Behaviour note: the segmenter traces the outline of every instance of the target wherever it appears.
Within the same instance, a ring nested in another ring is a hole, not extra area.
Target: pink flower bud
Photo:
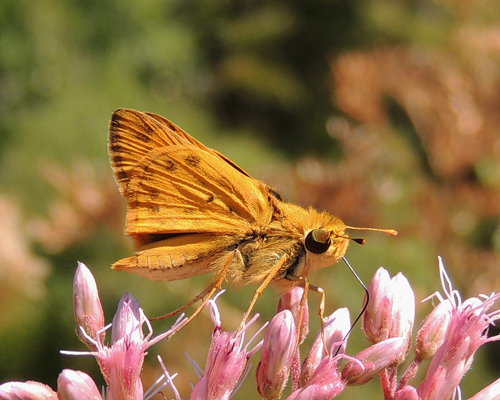
[[[391,281],[393,292],[392,322],[389,337],[401,337],[406,339],[406,348],[402,349],[398,359],[394,361],[399,364],[403,362],[410,349],[415,313],[415,299],[413,291],[407,279],[399,272]]]
[[[139,303],[129,292],[123,295],[118,304],[117,311],[114,316],[111,331],[111,344],[115,343],[124,337],[128,336],[131,341],[137,341],[142,342],[144,338],[144,334],[142,330],[142,324],[144,321],[141,315]]]
[[[146,350],[148,343],[144,338],[142,326],[146,319],[139,307],[137,300],[127,292],[120,300],[117,311],[114,316],[111,331],[111,348],[105,348],[95,356],[98,362],[109,389],[107,399],[119,399],[126,398],[131,400],[142,399],[143,391],[142,383],[140,379],[140,374],[144,360]]]
[[[417,357],[420,361],[431,358],[444,341],[451,320],[452,312],[452,303],[447,299],[437,305],[431,313],[427,316],[417,334],[415,345],[415,352]]]
[[[283,310],[273,318],[267,329],[262,349],[262,356],[256,372],[258,391],[265,399],[275,399],[280,398],[288,379],[294,355],[297,345],[297,333],[292,314],[289,310]]]
[[[388,338],[392,323],[392,308],[393,298],[392,283],[389,274],[385,269],[381,267],[376,272],[370,283],[368,290],[369,294],[369,302],[366,310],[363,316],[363,329],[368,340],[372,343],[377,343]]]
[[[66,369],[59,375],[58,382],[58,400],[101,400],[101,395],[95,383],[89,375],[80,371],[75,371]]]
[[[97,339],[98,332],[102,331],[105,319],[98,293],[96,282],[90,270],[83,263],[79,263],[74,278],[73,286],[74,306],[75,316],[77,327],[81,327],[90,338],[100,341],[104,340],[104,333]],[[80,328],[77,328],[77,334],[81,341],[86,344],[89,349],[96,351],[95,344],[82,334]]]
[[[25,382],[8,382],[0,385],[0,400],[58,400],[57,394],[48,386],[38,382],[32,381]]]
[[[354,358],[362,362],[363,367],[353,361],[349,361],[342,370],[342,376],[346,381],[348,385],[359,385],[364,384],[371,380],[383,370],[393,364],[406,345],[406,339],[400,337],[396,338],[390,338],[371,346],[357,354]]]
[[[280,299],[278,306],[278,313],[286,309],[290,310],[293,316],[294,321],[297,328],[297,330],[300,325],[299,340],[299,345],[304,341],[309,331],[309,313],[307,300],[304,304],[303,307],[300,306],[301,301],[304,294],[304,288],[297,286],[290,289],[283,293]],[[302,308],[302,320],[300,322],[299,320],[301,313],[301,308]]]
[[[330,353],[334,355],[338,353],[343,353],[345,349],[345,345],[344,340],[351,326],[349,312],[347,308],[340,308],[324,320],[324,336],[327,348]],[[302,365],[301,380],[301,385],[304,386],[313,374],[321,361],[326,355],[326,350],[323,342],[323,338],[320,329],[315,338],[308,354]],[[340,350],[337,345],[332,348],[333,343],[342,343]]]

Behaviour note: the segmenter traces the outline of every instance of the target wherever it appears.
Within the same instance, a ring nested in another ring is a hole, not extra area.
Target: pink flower
[[[180,318],[170,330],[152,339],[152,328],[135,298],[127,292],[119,302],[118,309],[114,317],[111,332],[111,346],[107,347],[96,341],[97,350],[94,354],[100,366],[104,377],[108,385],[108,393],[107,400],[131,400],[142,399],[143,395],[142,383],[140,379],[140,374],[147,348],[176,331],[184,322],[184,317]],[[150,332],[145,338],[142,327],[145,322]]]
[[[143,395],[142,383],[140,377],[146,349],[149,345],[148,341],[144,339],[144,335],[142,331],[142,325],[146,319],[143,315],[139,307],[137,300],[127,293],[121,298],[117,312],[114,316],[111,333],[111,347],[102,346],[98,346],[98,350],[95,355],[108,386],[109,390],[109,396],[113,399],[124,399],[137,400],[142,399]]]
[[[297,346],[298,336],[292,314],[289,310],[283,310],[276,315],[272,320],[267,329],[263,344],[261,360],[257,368],[256,374],[258,391],[261,396],[266,399],[275,399],[280,398],[288,379],[293,359]]]
[[[233,332],[222,331],[221,324],[220,315],[215,302],[216,298],[210,301],[212,319],[215,325],[215,328],[212,335],[212,340],[206,362],[205,372],[196,385],[191,396],[191,400],[228,400],[237,387],[246,368],[248,359],[257,351],[262,347],[262,341],[250,351],[248,351],[248,346],[252,339],[244,347],[243,344],[246,329],[258,318],[258,314],[248,322],[241,331]]]
[[[416,356],[402,375],[398,369],[401,362],[407,355],[414,321],[414,295],[406,279],[400,274],[391,279],[385,270],[379,268],[370,286],[370,304],[362,326],[369,340],[375,343],[352,358],[344,354],[346,337],[350,328],[349,314],[346,309],[338,310],[324,321],[324,332],[317,334],[301,371],[297,346],[299,336],[294,319],[301,321],[300,312],[307,314],[306,302],[301,305],[302,290],[292,290],[284,296],[280,305],[284,309],[274,317],[263,341],[248,351],[250,341],[245,345],[244,335],[257,316],[235,333],[222,331],[219,312],[214,299],[209,301],[212,319],[215,325],[204,374],[194,388],[191,399],[228,400],[236,390],[248,369],[248,359],[262,347],[262,358],[257,370],[258,391],[266,400],[280,398],[292,369],[293,390],[287,400],[329,400],[343,392],[348,385],[362,385],[379,374],[384,398],[392,400],[450,400],[459,393],[458,384],[471,365],[474,352],[485,342],[500,340],[500,336],[488,337],[488,327],[500,319],[500,311],[490,311],[500,294],[472,298],[462,301],[458,292],[453,289],[440,258],[440,274],[445,297],[437,295],[441,302],[426,319],[419,330],[415,346]],[[74,281],[75,314],[81,339],[92,351],[82,352],[63,352],[67,354],[83,354],[95,356],[108,386],[103,395],[89,376],[81,371],[64,370],[59,377],[57,393],[47,386],[36,382],[11,382],[0,385],[0,400],[104,400],[137,400],[150,399],[166,386],[171,389],[176,400],[182,398],[172,382],[176,375],[170,376],[160,358],[163,374],[147,393],[143,393],[140,375],[147,349],[153,344],[179,330],[186,320],[182,315],[170,330],[154,338],[150,324],[135,298],[128,293],[121,299],[112,324],[104,328],[104,318],[95,282],[89,270],[80,263]],[[500,400],[500,383],[499,379],[468,400]],[[416,388],[407,384],[414,378],[424,359],[431,359],[424,381]],[[111,338],[109,346],[104,344],[105,333],[111,325]],[[343,358],[348,360],[340,373],[340,362]],[[148,332],[144,333],[144,323]]]
[[[432,359],[425,378],[421,385],[416,390],[422,400],[438,400],[451,398],[457,389],[462,377],[470,367],[474,353],[482,344],[500,339],[499,336],[487,338],[488,326],[500,318],[499,312],[488,313],[488,311],[499,298],[500,294],[485,296],[483,301],[478,298],[470,298],[462,303],[458,292],[452,289],[450,281],[440,257],[440,270],[442,285],[445,292],[453,307],[450,322],[443,343],[436,352]]]
[[[183,315],[179,318],[171,329],[152,339],[152,328],[135,298],[127,293],[121,299],[111,325],[111,342],[109,347],[103,344],[103,336],[107,327],[103,328],[99,331],[91,329],[88,333],[84,326],[79,325],[78,329],[85,342],[92,351],[88,352],[82,352],[62,351],[63,354],[76,355],[90,355],[95,356],[108,386],[107,400],[137,400],[143,398],[143,389],[140,374],[147,349],[162,339],[169,336],[180,328],[185,321]],[[93,276],[84,265],[80,264],[74,280],[75,304],[75,313],[78,322],[92,321],[92,310],[96,315],[100,315],[100,304]],[[143,328],[144,323],[148,327],[149,333],[144,337]],[[90,335],[94,334],[95,338]]]
[[[146,351],[149,347],[179,329],[186,320],[182,315],[170,330],[152,339],[152,328],[135,298],[129,294],[125,294],[120,301],[117,312],[114,317],[111,331],[111,343],[109,347],[104,345],[105,330],[109,327],[104,327],[104,317],[95,281],[91,273],[84,264],[79,263],[73,282],[75,314],[80,338],[92,351],[88,352],[80,352],[62,351],[63,354],[76,355],[95,355],[108,386],[106,400],[143,400],[143,390],[140,375]],[[0,399],[11,400],[17,399],[34,400],[101,400],[101,395],[94,382],[88,375],[80,371],[64,370],[58,380],[58,390],[57,394],[47,386],[36,382],[11,382],[0,386]],[[142,330],[145,322],[150,332],[145,336]],[[164,375],[165,384],[172,386],[170,378]]]

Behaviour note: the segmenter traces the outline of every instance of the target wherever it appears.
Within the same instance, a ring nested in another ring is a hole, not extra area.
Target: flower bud
[[[38,382],[32,381],[25,382],[8,382],[0,385],[0,400],[6,400],[58,400],[57,394],[48,386]]]
[[[400,337],[396,338],[390,338],[371,346],[357,354],[355,358],[363,363],[363,368],[357,363],[350,361],[346,364],[342,371],[342,376],[346,381],[348,385],[358,385],[365,384],[376,376],[379,372],[393,364],[406,345],[406,339]]]
[[[95,383],[90,376],[83,372],[66,369],[60,373],[58,380],[58,400],[94,400],[101,399],[101,395]]]
[[[260,395],[266,399],[279,399],[287,382],[294,355],[297,345],[297,334],[295,325],[292,314],[289,310],[283,310],[273,318],[267,329],[262,349],[262,356],[256,372],[258,390]]]
[[[389,337],[401,337],[406,339],[406,347],[401,352],[398,358],[395,362],[399,364],[403,362],[410,349],[415,313],[415,297],[412,289],[407,279],[399,272],[391,281],[393,290],[392,322]]]
[[[95,344],[88,340],[82,333],[79,327],[81,327],[90,338],[102,342],[104,339],[104,332],[97,338],[98,332],[102,330],[104,326],[104,315],[98,293],[96,282],[90,270],[83,263],[79,263],[74,278],[73,287],[74,307],[75,317],[77,325],[77,334],[81,341],[86,344],[89,349],[96,351]]]
[[[392,321],[392,308],[393,300],[392,283],[388,271],[381,267],[376,272],[370,283],[368,290],[369,296],[369,301],[363,317],[363,322],[362,327],[365,334],[370,343],[377,343],[388,338],[390,332]]]
[[[278,306],[278,313],[286,309],[291,311],[297,330],[300,325],[300,332],[298,332],[299,340],[299,346],[304,341],[309,331],[309,313],[307,299],[301,308],[301,304],[304,293],[304,288],[297,286],[284,292],[281,297]]]
[[[129,293],[125,293],[120,300],[115,314],[113,320],[111,331],[111,345],[124,337],[128,337],[132,341],[142,342],[144,338],[144,334],[142,330],[142,323],[144,322],[140,312],[140,306],[137,300]]]
[[[431,358],[444,341],[451,320],[452,312],[452,304],[448,298],[437,305],[431,313],[427,316],[417,334],[415,344],[415,352],[417,357],[420,361]]]
[[[126,398],[132,400],[141,399],[143,394],[142,382],[140,376],[147,347],[151,344],[144,337],[142,326],[146,319],[141,310],[138,302],[131,294],[127,293],[122,296],[113,319],[113,323],[111,329],[111,347],[102,350],[96,355],[96,359],[101,368],[101,371],[108,385],[108,394],[107,399],[119,399]]]

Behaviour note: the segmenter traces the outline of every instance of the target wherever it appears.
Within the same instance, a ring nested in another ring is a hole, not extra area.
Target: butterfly
[[[134,240],[136,254],[118,261],[113,265],[114,269],[143,276],[155,280],[172,281],[209,273],[212,284],[188,305],[203,298],[208,299],[225,280],[241,285],[260,285],[250,306],[269,283],[282,290],[298,285],[304,285],[312,272],[335,264],[345,253],[351,239],[346,229],[365,229],[346,226],[341,219],[325,211],[320,211],[286,202],[274,187],[254,178],[224,155],[207,147],[165,118],[154,113],[145,113],[129,109],[118,109],[112,115],[109,131],[109,152],[113,171],[121,194],[127,200],[126,234]],[[396,231],[365,228],[395,235]]]

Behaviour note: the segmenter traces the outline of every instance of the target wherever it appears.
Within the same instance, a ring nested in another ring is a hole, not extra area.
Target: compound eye
[[[312,253],[317,254],[321,254],[325,252],[329,249],[331,242],[330,235],[325,229],[319,228],[320,229],[315,229],[308,233],[305,239],[305,245],[306,249]]]

